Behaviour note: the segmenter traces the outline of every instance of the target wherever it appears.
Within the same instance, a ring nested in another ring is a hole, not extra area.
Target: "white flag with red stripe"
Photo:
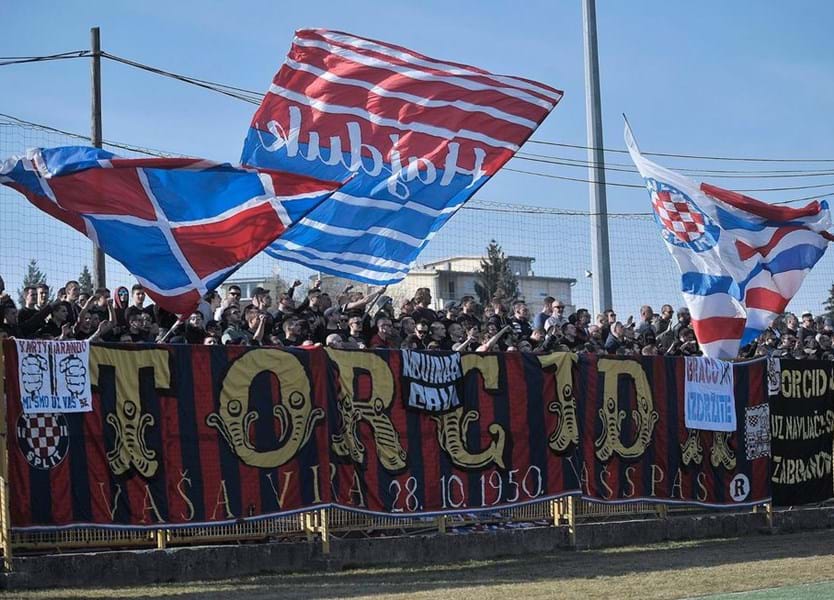
[[[625,139],[631,157],[645,181],[651,198],[654,216],[668,249],[679,266],[683,297],[692,315],[693,327],[705,356],[717,358],[735,358],[741,345],[750,342],[769,326],[775,316],[783,312],[810,270],[823,255],[832,236],[826,231],[831,225],[828,203],[813,201],[801,209],[773,205],[704,183],[699,184],[643,157],[626,122]]]

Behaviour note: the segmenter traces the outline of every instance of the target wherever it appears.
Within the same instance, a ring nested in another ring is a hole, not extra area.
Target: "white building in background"
[[[447,300],[457,300],[466,295],[476,296],[475,285],[482,258],[481,256],[459,256],[426,263],[412,269],[402,281],[389,287],[387,292],[393,299],[396,308],[403,299],[413,298],[417,288],[426,287],[431,291],[435,308],[442,308]],[[548,295],[565,302],[567,311],[572,312],[575,308],[572,302],[571,291],[577,280],[569,278],[541,276],[535,274],[532,268],[534,257],[508,256],[510,268],[516,274],[519,284],[519,297],[531,305],[531,311],[538,311],[541,301]],[[322,290],[336,296],[347,285],[353,283],[355,289],[368,293],[378,288],[364,284],[358,284],[342,278],[326,275],[322,276]]]

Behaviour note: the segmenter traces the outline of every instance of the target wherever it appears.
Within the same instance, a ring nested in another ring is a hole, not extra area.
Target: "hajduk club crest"
[[[65,457],[69,446],[68,425],[65,416],[59,413],[40,413],[36,414],[22,414],[18,420],[16,430],[19,448],[30,465],[36,469],[48,470],[60,464]]]
[[[681,247],[685,247],[697,252],[702,252],[711,248],[717,244],[720,232],[720,228],[699,208],[691,198],[681,191],[670,185],[647,177],[646,185],[651,197],[655,220],[662,229],[662,235],[666,242]]]

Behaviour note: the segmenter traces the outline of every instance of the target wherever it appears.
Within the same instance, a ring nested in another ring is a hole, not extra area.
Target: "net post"
[[[8,475],[7,435],[8,431],[7,422],[7,401],[5,375],[5,364],[4,343],[0,340],[0,540],[2,544],[4,569],[8,572],[12,572],[12,547],[10,513],[10,489]]]

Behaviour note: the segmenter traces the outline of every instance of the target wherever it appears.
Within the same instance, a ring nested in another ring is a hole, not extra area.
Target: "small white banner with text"
[[[92,410],[92,399],[89,372],[89,342],[72,340],[62,341],[32,340],[16,340],[18,355],[18,378],[21,401],[24,413],[57,413],[88,412]]]
[[[702,357],[685,357],[685,426],[690,429],[727,432],[736,432],[737,422],[734,393],[733,364],[721,360]]]

